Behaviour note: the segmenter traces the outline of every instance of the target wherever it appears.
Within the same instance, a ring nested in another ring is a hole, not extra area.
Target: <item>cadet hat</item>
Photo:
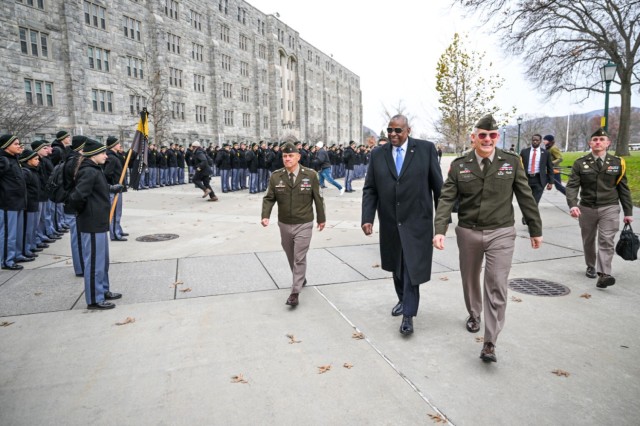
[[[252,143],[251,147],[254,148],[254,147],[258,147],[259,145],[260,144],[253,142],[255,143]]]
[[[314,145],[318,148],[322,148],[324,145],[325,144],[321,141],[319,141]]]
[[[70,136],[68,132],[66,131],[58,131],[56,135],[56,139],[57,141],[61,141],[67,137]]]
[[[594,132],[591,136],[591,138],[596,137],[604,136],[609,137],[608,133],[603,129],[605,128],[600,128]]]
[[[38,140],[31,143],[31,148],[36,152],[37,152],[43,148],[51,145],[48,141],[44,140]]]
[[[552,142],[554,141],[554,136],[552,135],[546,135],[543,137],[543,141],[544,140]]]
[[[37,152],[27,149],[26,149],[20,154],[19,158],[19,162],[21,163],[25,163],[36,156],[37,156]]]
[[[479,119],[475,125],[475,128],[485,130],[498,130],[499,128],[495,120],[492,115],[493,114],[486,114],[486,115]]]
[[[82,135],[72,136],[72,142],[71,146],[72,150],[77,152],[83,149],[84,146],[87,141],[87,137]]]
[[[84,147],[82,155],[85,157],[91,157],[101,153],[107,150],[105,145],[95,140],[87,139]]]
[[[289,154],[292,153],[299,153],[299,151],[296,146],[293,143],[289,142],[288,142],[283,145],[282,146],[282,152],[285,153]]]
[[[199,141],[194,141],[191,145],[191,146],[200,147],[201,145]]]
[[[107,139],[106,144],[106,148],[109,149],[113,148],[114,147],[119,143],[119,139],[117,137],[113,136],[109,136]]]
[[[9,134],[5,134],[0,137],[0,149],[4,149],[8,147],[17,137],[13,135]]]

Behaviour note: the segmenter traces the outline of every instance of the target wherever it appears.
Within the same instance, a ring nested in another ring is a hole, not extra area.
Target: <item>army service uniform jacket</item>
[[[273,172],[270,178],[266,195],[263,197],[262,218],[269,218],[274,205],[278,202],[278,221],[286,224],[302,224],[314,221],[314,216],[312,204],[315,204],[318,224],[326,222],[324,203],[323,197],[320,191],[318,174],[313,170],[299,165],[299,170],[295,182],[291,185],[287,170],[283,168]]]

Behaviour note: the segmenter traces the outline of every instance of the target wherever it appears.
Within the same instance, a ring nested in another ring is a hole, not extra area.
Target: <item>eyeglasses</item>
[[[593,142],[598,141],[605,142],[607,139],[604,137],[592,137],[591,140]]]
[[[493,140],[497,139],[499,135],[500,134],[496,132],[486,133],[482,132],[484,133],[478,133],[477,135],[480,140],[484,139],[488,136]]]
[[[399,134],[403,132],[405,130],[402,128],[393,128],[389,127],[388,129],[387,127],[387,133],[390,134],[396,132],[394,133]]]

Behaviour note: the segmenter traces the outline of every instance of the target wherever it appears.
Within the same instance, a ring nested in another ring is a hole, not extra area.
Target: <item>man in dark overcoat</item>
[[[430,280],[433,248],[430,242],[433,235],[433,209],[438,200],[443,182],[442,174],[434,143],[409,137],[411,129],[405,116],[397,115],[392,117],[387,130],[391,143],[372,151],[363,191],[362,212],[362,229],[367,236],[373,233],[373,223],[377,210],[380,224],[380,248],[382,268],[392,272],[398,301],[392,312],[393,316],[403,315],[400,331],[404,336],[413,333],[413,317],[417,315],[419,300],[419,285]]]

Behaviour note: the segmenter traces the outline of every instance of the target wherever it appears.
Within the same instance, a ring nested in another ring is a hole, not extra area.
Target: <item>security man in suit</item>
[[[587,267],[586,276],[590,278],[598,278],[596,286],[603,289],[615,284],[615,279],[611,274],[611,266],[614,253],[614,238],[619,228],[620,204],[622,207],[624,224],[633,222],[631,193],[626,180],[626,165],[624,159],[607,153],[610,142],[607,132],[601,128],[592,134],[589,143],[592,152],[574,161],[572,172],[566,187],[566,194],[571,216],[578,219],[581,230],[585,259]],[[597,254],[596,251],[596,235],[597,237]]]
[[[26,207],[26,182],[18,159],[23,150],[19,140],[15,135],[5,134],[0,137],[0,260],[2,269],[20,270],[24,267],[16,263],[21,257],[17,247],[18,217]]]
[[[496,148],[500,136],[497,123],[490,113],[479,120],[471,134],[472,150],[466,155],[455,159],[452,163],[440,197],[435,219],[434,247],[440,250],[444,249],[445,236],[454,204],[459,200],[458,217],[456,232],[464,297],[468,315],[466,327],[470,333],[479,332],[483,305],[483,295],[480,280],[483,260],[486,256],[484,276],[484,314],[485,324],[484,345],[479,357],[484,361],[496,362],[495,345],[499,334],[504,325],[507,299],[508,280],[515,244],[514,211],[512,203],[514,194],[527,222],[532,246],[535,250],[542,245],[542,223],[536,202],[532,194],[522,162],[516,154]]]
[[[118,138],[114,136],[109,136],[106,141],[107,155],[107,159],[104,165],[104,173],[108,183],[112,185],[118,184],[124,168],[124,159],[120,156],[119,152],[121,145]],[[129,234],[124,232],[121,225],[123,206],[123,194],[119,194],[116,203],[113,218],[110,224],[110,237],[111,241],[126,241]],[[115,198],[115,194],[110,194],[110,203],[113,204]]]
[[[124,186],[119,184],[109,185],[102,169],[107,159],[106,146],[94,140],[88,139],[83,148],[82,157],[77,165],[77,171],[74,188],[69,196],[69,202],[78,213],[76,222],[78,231],[81,235],[84,271],[85,296],[88,309],[102,310],[115,308],[114,304],[107,301],[121,298],[122,294],[110,292],[109,271],[109,236],[110,193],[117,193],[123,190]]]
[[[531,146],[520,151],[520,155],[527,174],[529,185],[531,188],[536,204],[539,204],[545,188],[548,190],[552,189],[553,175],[553,166],[551,158],[548,151],[540,147],[543,137],[539,134],[533,134],[532,139]],[[525,226],[526,224],[524,217],[522,221]]]
[[[292,272],[293,280],[291,293],[285,304],[295,307],[299,304],[299,294],[302,288],[306,283],[306,255],[311,241],[314,215],[312,205],[315,205],[318,231],[324,230],[326,220],[324,202],[319,185],[319,178],[315,171],[299,165],[300,153],[293,143],[286,143],[282,149],[282,156],[285,167],[274,171],[270,179],[267,192],[263,199],[261,221],[262,226],[267,227],[270,222],[269,218],[274,205],[278,203],[278,224],[281,236],[281,244],[285,252]]]

